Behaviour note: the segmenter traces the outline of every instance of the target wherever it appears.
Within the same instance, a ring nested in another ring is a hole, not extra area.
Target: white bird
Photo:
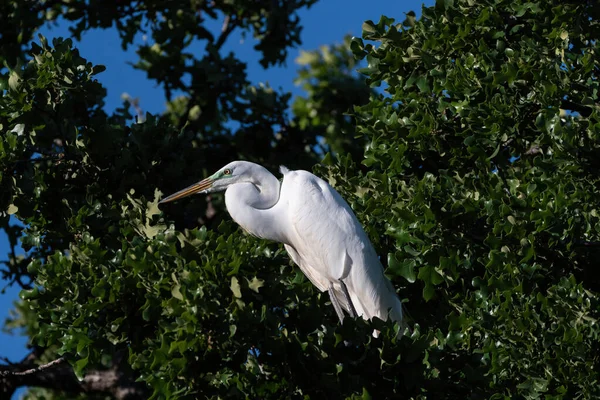
[[[227,209],[234,221],[252,235],[282,243],[293,261],[320,291],[327,291],[341,323],[344,317],[343,308],[352,317],[360,316],[367,320],[376,317],[384,321],[389,318],[401,324],[403,316],[402,305],[391,283],[384,274],[384,269],[368,237],[348,204],[327,182],[308,172],[301,170],[291,171],[284,167],[279,167],[283,177],[282,183],[264,167],[250,162],[235,161],[228,164],[211,176],[163,199],[160,203],[170,202],[192,194],[225,191],[225,200]]]

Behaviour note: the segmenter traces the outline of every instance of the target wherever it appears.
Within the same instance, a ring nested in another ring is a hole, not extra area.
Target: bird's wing
[[[345,279],[349,272],[353,261],[348,251],[355,252],[362,252],[369,241],[351,209],[338,193],[322,180],[305,171],[290,171],[284,178],[284,190],[288,189],[290,196],[288,200],[288,215],[293,233],[292,245],[306,263],[330,281],[337,283],[341,279]]]
[[[401,304],[392,285],[383,273],[383,268],[366,234],[349,206],[336,191],[324,181],[305,171],[290,171],[284,175],[282,191],[286,196],[290,235],[290,243],[298,253],[299,265],[311,266],[311,274],[316,274],[328,284],[333,284],[335,294],[344,309],[348,310],[348,305],[339,283],[340,278],[347,285],[350,296],[358,314],[368,318],[376,316],[386,320],[390,306],[395,310],[393,319],[401,319]]]
[[[315,286],[322,292],[326,292],[331,284],[322,274],[320,274],[317,270],[306,263],[292,246],[286,244],[284,246],[294,263],[298,265],[303,273],[307,276],[314,286]],[[335,296],[341,307],[347,311],[349,311],[349,307],[345,297],[342,292],[339,284],[335,284],[333,287]]]
[[[327,291],[329,284],[327,280],[313,268],[305,263],[295,249],[291,245],[283,245],[290,256],[293,262],[299,266],[302,271],[317,288],[322,292]]]
[[[353,264],[353,259],[349,253],[360,255],[369,241],[352,211],[340,195],[321,179],[305,171],[289,171],[284,178],[282,192],[289,194],[288,201],[288,214],[292,236],[292,245],[296,251],[300,262],[296,262],[310,279],[322,291],[333,285],[334,293],[342,308],[349,311],[349,306],[339,284],[340,279],[346,279]],[[367,312],[358,301],[354,298],[355,307],[361,315]]]

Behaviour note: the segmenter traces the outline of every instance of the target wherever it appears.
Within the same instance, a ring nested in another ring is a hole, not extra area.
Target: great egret
[[[291,171],[284,167],[279,168],[284,177],[281,184],[277,178],[262,166],[247,161],[235,161],[228,164],[211,176],[163,199],[160,203],[170,202],[192,194],[225,191],[225,200],[227,209],[234,221],[252,235],[282,243],[293,261],[320,291],[328,291],[332,304],[341,323],[344,317],[343,308],[352,317],[360,316],[367,320],[376,317],[385,321],[388,317],[401,324],[403,319],[402,305],[391,283],[384,274],[383,267],[368,237],[349,206],[339,194],[327,182],[308,172],[301,170]]]

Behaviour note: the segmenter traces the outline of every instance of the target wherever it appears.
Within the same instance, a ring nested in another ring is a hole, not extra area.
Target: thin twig
[[[234,28],[235,30],[236,24],[234,20],[233,22],[230,15],[226,15],[224,19],[220,35],[215,43],[215,48],[220,49],[224,43],[231,32],[232,32]]]
[[[66,361],[64,357],[61,357],[57,359],[50,362],[46,364],[41,365],[35,368],[30,369],[23,371],[16,372],[14,371],[0,371],[0,376],[22,376],[29,375],[45,370],[54,366],[62,363]]]
[[[17,364],[11,361],[6,357],[2,356],[1,358],[0,356],[0,360],[7,364],[7,365],[12,366]]]
[[[582,242],[575,242],[574,244],[577,246],[593,247],[597,247],[600,246],[600,242],[580,241]]]

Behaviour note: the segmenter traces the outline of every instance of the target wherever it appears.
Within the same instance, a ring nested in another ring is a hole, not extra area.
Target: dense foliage
[[[282,61],[288,46],[299,43],[295,10],[311,2],[246,2],[220,3],[190,2],[189,9],[162,9],[162,2],[122,2],[101,12],[94,1],[67,7],[62,2],[47,2],[49,9],[25,17],[19,1],[0,6],[0,14],[9,15],[23,38],[1,56],[10,68],[4,75],[0,110],[3,228],[29,252],[25,258],[12,257],[1,272],[26,287],[28,277],[35,279],[31,289],[22,291],[21,315],[11,324],[25,326],[42,363],[63,355],[81,378],[118,367],[124,377],[137,378],[149,392],[130,392],[130,396],[165,398],[591,398],[599,396],[599,277],[595,262],[600,250],[599,106],[598,101],[600,10],[595,1],[440,0],[417,20],[410,13],[402,24],[388,17],[363,24],[363,39],[354,39],[349,47],[367,66],[361,70],[374,93],[349,75],[355,65],[342,45],[303,56],[300,77],[308,96],[293,101],[293,117],[285,114],[290,96],[264,87],[248,87],[242,61],[219,52],[231,26],[256,33],[266,66]],[[202,197],[158,208],[160,195],[178,189],[235,158],[250,159],[275,170],[276,164],[309,168],[320,160],[323,151],[334,151],[313,169],[346,197],[365,227],[407,307],[411,332],[399,338],[394,324],[347,319],[341,327],[325,294],[319,294],[290,262],[282,247],[244,235],[227,217],[220,196]],[[147,23],[157,45],[140,49],[139,65],[169,93],[181,91],[164,114],[133,125],[126,107],[108,116],[102,109],[104,90],[94,77],[102,68],[86,62],[69,40],[47,44],[42,37],[23,55],[21,44],[29,41],[42,16],[52,19],[60,15],[77,23],[74,33],[115,22],[127,45],[138,28],[160,14],[160,23]],[[219,37],[202,28],[205,16],[228,16]],[[184,51],[191,40],[205,40],[206,52],[199,60]],[[56,383],[52,387],[73,393],[83,389]],[[23,229],[12,226],[9,214],[26,225]],[[373,325],[383,332],[377,339],[371,336]],[[1,39],[7,41],[11,31],[3,26]],[[57,391],[39,396],[61,398]]]

